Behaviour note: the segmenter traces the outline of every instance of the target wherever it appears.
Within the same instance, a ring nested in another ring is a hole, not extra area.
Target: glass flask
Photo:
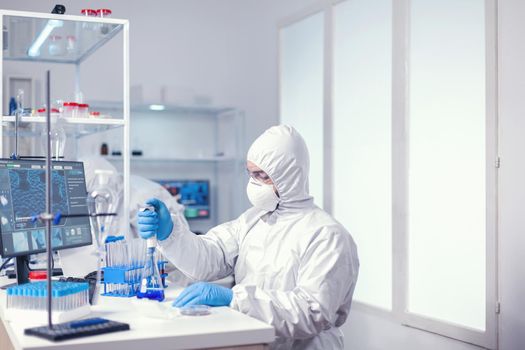
[[[157,242],[156,236],[147,240],[147,254],[145,264],[141,273],[141,282],[137,294],[137,298],[141,299],[144,298],[161,302],[165,299],[164,289],[161,277],[158,267],[158,263],[155,258],[155,253]]]

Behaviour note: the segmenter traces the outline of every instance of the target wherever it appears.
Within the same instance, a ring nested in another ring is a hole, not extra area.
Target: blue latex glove
[[[203,282],[198,282],[187,287],[183,291],[177,298],[172,305],[176,307],[182,307],[192,305],[226,306],[230,305],[233,297],[233,293],[231,289],[220,286],[215,284]]]
[[[173,223],[170,212],[164,203],[157,199],[153,198],[145,202],[147,204],[155,207],[155,211],[139,211],[137,215],[139,235],[144,239],[152,238],[155,234],[158,240],[165,240],[171,234],[173,227]]]

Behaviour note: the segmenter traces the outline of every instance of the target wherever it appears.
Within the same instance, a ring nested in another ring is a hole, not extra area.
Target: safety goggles
[[[247,168],[246,170],[249,176],[255,180],[265,183],[272,182],[271,178],[263,171],[262,170],[256,171],[249,171]]]

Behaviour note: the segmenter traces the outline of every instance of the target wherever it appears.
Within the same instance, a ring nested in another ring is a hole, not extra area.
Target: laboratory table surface
[[[15,349],[95,349],[100,350],[109,349],[113,350],[120,349],[132,350],[137,349],[207,349],[211,348],[246,349],[265,349],[267,344],[274,340],[274,329],[267,324],[236,311],[228,307],[218,307],[212,308],[212,314],[205,316],[178,316],[172,319],[151,318],[143,315],[137,308],[137,300],[133,298],[110,297],[100,296],[98,305],[92,306],[90,317],[102,317],[117,321],[125,322],[130,325],[130,330],[58,342],[52,342],[32,336],[24,336],[24,328],[40,325],[29,320],[22,322],[7,322],[4,316],[5,304],[5,290],[1,290],[0,295],[0,315],[2,319],[0,326],[0,337],[6,337],[10,339],[0,339],[0,346],[3,350],[5,345],[10,345]],[[166,292],[166,303],[171,303],[182,289],[169,286]],[[2,276],[0,280],[0,286],[13,282]]]

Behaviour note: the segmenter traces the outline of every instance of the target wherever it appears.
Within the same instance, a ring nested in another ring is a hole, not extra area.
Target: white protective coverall
[[[233,273],[235,278],[234,295],[230,307],[272,325],[275,329],[277,337],[272,345],[273,349],[343,349],[343,336],[339,328],[347,319],[357,278],[359,265],[356,246],[351,236],[342,225],[314,204],[308,190],[309,155],[304,141],[294,128],[287,126],[277,126],[269,129],[254,142],[248,153],[247,159],[254,163],[269,175],[278,191],[280,199],[277,209],[269,213],[253,208],[249,209],[236,219],[213,228],[205,235],[197,236],[178,224],[176,215],[172,215],[175,226],[170,236],[159,244],[164,255],[180,270],[193,279],[211,281]]]

